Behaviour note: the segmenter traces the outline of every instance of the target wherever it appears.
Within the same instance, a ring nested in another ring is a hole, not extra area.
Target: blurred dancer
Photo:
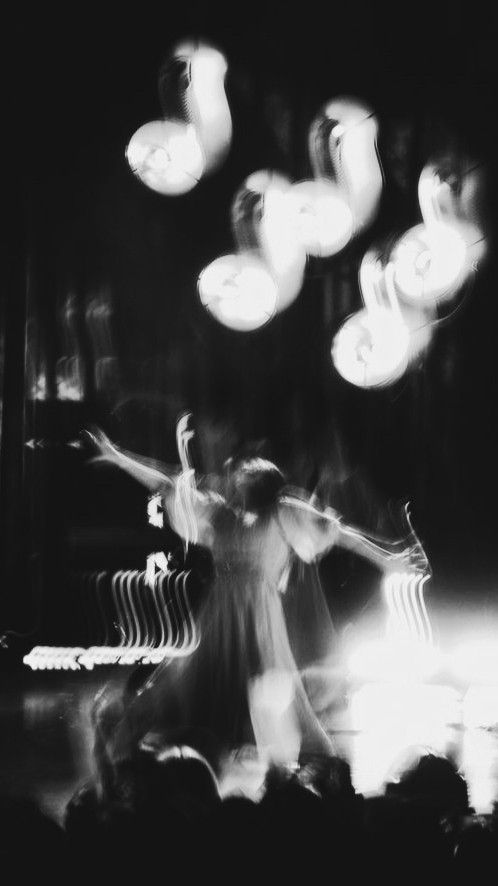
[[[113,444],[101,430],[87,433],[97,455],[92,461],[118,466],[154,493],[160,493],[170,525],[187,543],[194,541],[212,551],[216,577],[199,619],[200,644],[188,659],[165,660],[156,670],[123,721],[115,746],[115,755],[124,755],[148,732],[160,728],[174,736],[187,729],[193,745],[200,735],[214,737],[219,754],[227,753],[242,745],[255,744],[268,762],[293,763],[301,753],[330,755],[334,748],[309,703],[290,645],[280,595],[285,591],[293,558],[312,563],[337,544],[366,558],[382,570],[403,570],[412,567],[416,550],[400,543],[382,543],[345,524],[331,507],[318,507],[307,493],[289,488],[278,466],[260,457],[228,462],[226,475],[202,490],[193,482],[193,470],[159,468]]]

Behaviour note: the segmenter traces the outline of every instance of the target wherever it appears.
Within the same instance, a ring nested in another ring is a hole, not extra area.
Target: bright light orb
[[[363,309],[347,319],[335,336],[332,347],[332,358],[336,369],[345,380],[357,386],[366,388],[386,385],[393,382],[401,376],[407,368],[409,351],[410,337],[408,328],[396,314],[389,309],[380,307],[374,310]]]
[[[233,254],[219,257],[204,269],[199,276],[198,285],[199,295],[202,303],[218,322],[231,329],[241,331],[252,331],[265,325],[275,314],[278,295],[277,286],[273,278],[262,262],[255,257],[245,254]]]
[[[289,197],[291,190],[291,182],[281,174],[272,171],[261,170],[248,177],[245,183],[245,188],[249,193],[261,195],[261,210],[260,217],[256,224],[257,239],[262,256],[278,286],[277,312],[283,311],[293,303],[302,289],[306,264],[306,252],[299,238]]]
[[[146,186],[158,193],[169,196],[183,195],[193,189],[201,178],[204,168],[204,156],[194,126],[176,121],[165,120],[146,123],[135,132],[126,148],[126,157],[133,172]]]
[[[411,229],[399,239],[392,256],[395,270],[395,284],[401,298],[412,304],[418,305],[431,304],[451,298],[464,280],[466,265],[466,242],[456,229],[442,223],[434,223],[429,226],[419,225]]]
[[[328,257],[336,254],[346,246],[352,237],[354,225],[351,209],[337,187],[331,182],[317,180],[300,182],[292,186],[289,195],[289,207],[292,213],[298,239],[308,254],[317,257]]]

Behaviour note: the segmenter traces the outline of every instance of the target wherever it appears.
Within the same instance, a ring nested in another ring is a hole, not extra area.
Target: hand
[[[95,427],[90,430],[83,430],[82,436],[86,443],[90,445],[91,449],[95,454],[89,460],[89,464],[115,464],[119,456],[119,451],[112,443],[105,433],[99,427]]]
[[[421,544],[418,543],[406,548],[399,553],[386,555],[386,570],[390,572],[409,573],[419,572],[425,574],[430,573],[430,564]]]

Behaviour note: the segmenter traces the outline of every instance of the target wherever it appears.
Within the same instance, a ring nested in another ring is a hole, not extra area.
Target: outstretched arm
[[[410,545],[405,538],[396,542],[371,538],[362,530],[344,523],[335,511],[329,507],[322,509],[297,495],[290,494],[282,498],[279,513],[280,525],[289,543],[301,559],[307,562],[311,562],[323,555],[333,547],[337,546],[361,556],[383,571],[393,570],[400,571],[428,568],[427,559],[419,544]]]
[[[109,464],[119,468],[135,479],[150,492],[164,494],[174,489],[175,476],[174,472],[170,474],[151,465],[147,460],[128,452],[113,444],[103,431],[97,428],[91,431],[85,431],[84,435],[90,443],[96,454],[91,460],[92,463]],[[176,474],[181,473],[179,467]]]

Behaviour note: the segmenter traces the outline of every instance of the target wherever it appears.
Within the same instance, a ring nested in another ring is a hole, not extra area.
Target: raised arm
[[[112,443],[103,431],[97,428],[90,431],[85,431],[84,435],[96,453],[90,461],[94,464],[106,464],[113,465],[122,470],[146,488],[149,492],[165,494],[169,491],[173,491],[176,479],[182,468],[172,469],[171,474],[151,465],[146,459],[124,450]]]

